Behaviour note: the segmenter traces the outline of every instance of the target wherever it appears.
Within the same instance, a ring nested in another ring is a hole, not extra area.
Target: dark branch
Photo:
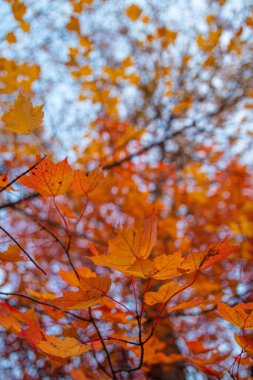
[[[17,181],[22,177],[27,174],[41,163],[47,156],[45,154],[42,158],[29,168],[16,177],[10,182],[5,186],[0,189],[0,193],[1,193]]]
[[[32,262],[44,275],[48,275],[47,274],[35,261],[30,255],[19,243],[6,229],[1,226],[0,225],[0,229],[13,241]]]

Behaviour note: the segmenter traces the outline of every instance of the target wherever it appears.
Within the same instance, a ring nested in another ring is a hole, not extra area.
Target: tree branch
[[[13,241],[32,262],[44,275],[48,275],[47,274],[35,261],[30,255],[19,243],[6,229],[1,226],[0,225],[0,229]]]
[[[47,156],[45,154],[42,158],[29,168],[16,177],[10,182],[5,186],[0,189],[0,193],[1,193],[17,181],[22,177],[27,174],[41,163]]]

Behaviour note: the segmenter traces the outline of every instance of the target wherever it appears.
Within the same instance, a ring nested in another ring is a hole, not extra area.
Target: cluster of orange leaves
[[[199,273],[235,251],[236,247],[230,247],[227,238],[218,243],[212,244],[203,252],[194,252],[184,257],[179,251],[172,254],[162,254],[149,258],[156,243],[157,233],[155,211],[153,211],[143,227],[121,228],[115,238],[111,239],[108,244],[108,252],[104,254],[99,253],[93,243],[89,242],[89,247],[92,254],[89,258],[95,265],[114,269],[128,276],[147,280],[147,285],[143,297],[143,302],[147,305],[159,304],[157,317],[154,328],[170,300],[194,284]],[[41,194],[42,197],[55,197],[65,194],[69,191],[78,196],[87,196],[103,183],[103,173],[101,167],[96,168],[87,175],[81,170],[73,170],[66,159],[58,163],[54,163],[51,159],[45,157],[39,164],[19,179],[19,183]],[[54,358],[63,359],[82,354],[90,349],[89,345],[79,342],[76,338],[68,337],[60,339],[55,336],[46,334],[40,326],[33,309],[23,312],[11,307],[6,303],[2,303],[1,325],[17,335],[24,338],[34,347],[42,353]],[[63,312],[68,310],[85,309],[106,302],[111,287],[111,279],[109,275],[101,276],[85,267],[78,270],[78,276],[73,272],[60,271],[61,278],[70,286],[77,288],[77,291],[64,292],[62,297],[57,298],[52,294],[36,294],[42,299],[50,299],[51,304]],[[33,107],[30,98],[19,94],[14,106],[5,115],[7,130],[21,134],[30,133],[40,126],[43,115],[42,106]],[[253,304],[241,304],[232,308],[218,301],[219,312],[221,316],[233,324],[243,329],[253,328]],[[11,244],[8,249],[0,254],[0,261],[5,262],[17,262],[25,259],[17,246]],[[249,337],[244,335],[235,335],[236,341],[248,354],[252,355],[252,344]],[[204,300],[188,300],[170,307],[168,311],[183,310],[197,305]],[[166,281],[155,291],[149,291],[151,284],[151,280]],[[67,215],[69,211],[61,207],[60,212]],[[194,276],[188,281],[184,282],[190,273]],[[2,176],[2,183],[6,182],[6,176]],[[167,360],[178,360],[178,357],[173,357]],[[180,283],[180,277],[185,280]],[[32,296],[37,292],[30,292]]]
[[[208,375],[218,376],[220,374],[209,366],[226,359],[226,355],[222,356],[216,353],[204,361],[196,357],[176,354],[166,355],[162,352],[165,344],[156,337],[154,333],[164,314],[190,309],[205,303],[205,299],[191,299],[177,302],[177,296],[193,287],[205,270],[231,255],[237,250],[237,246],[230,246],[227,238],[219,242],[211,244],[203,251],[184,254],[179,250],[170,254],[164,253],[152,254],[157,241],[156,212],[153,210],[143,227],[137,223],[134,227],[121,227],[115,237],[109,240],[107,251],[101,253],[93,242],[87,242],[91,255],[86,258],[101,274],[101,266],[103,275],[98,274],[86,267],[68,272],[61,269],[59,274],[66,288],[61,297],[49,292],[41,293],[26,289],[28,295],[34,300],[40,301],[44,312],[51,316],[53,307],[54,317],[59,320],[73,310],[84,310],[94,307],[95,311],[105,310],[108,315],[108,322],[115,320],[121,324],[130,324],[122,310],[127,310],[127,315],[133,328],[137,326],[136,315],[129,307],[115,300],[114,277],[114,270],[132,279],[139,279],[137,284],[146,284],[140,298],[141,309],[137,314],[140,330],[145,332],[141,341],[134,335],[131,349],[137,358],[141,344],[145,341],[145,354],[150,365],[157,362],[171,364],[184,360]],[[55,198],[68,194],[76,198],[85,198],[87,202],[97,189],[103,186],[104,180],[102,165],[87,174],[82,170],[76,170],[69,165],[67,158],[57,163],[47,157],[37,156],[34,167],[17,181],[21,185],[39,193],[42,198],[52,198],[56,209],[64,221],[68,218],[78,223],[82,214],[78,216],[67,205],[56,202]],[[53,362],[64,363],[73,356],[78,356],[94,348],[101,348],[102,338],[80,340],[71,332],[66,332],[63,337],[47,334],[41,325],[33,308],[23,312],[3,301],[0,314],[1,318],[0,324],[7,330],[25,340],[38,352],[49,357]],[[88,58],[93,47],[91,39],[82,33],[78,16],[84,8],[91,6],[92,0],[70,1],[76,16],[71,16],[66,27],[68,31],[76,33],[79,39],[80,52],[75,48],[69,48],[69,60],[66,65],[74,68],[70,74],[83,85],[81,92],[80,99],[90,98],[93,103],[104,102],[106,112],[111,115],[116,115],[119,99],[108,89],[103,89],[92,79],[93,69],[89,63],[81,66],[77,63],[79,53]],[[43,105],[33,106],[30,96],[20,92],[12,106],[1,117],[7,131],[22,135],[33,134],[43,123]],[[211,306],[218,307],[219,315],[233,325],[241,329],[240,333],[233,336],[242,350],[236,359],[238,366],[242,360],[242,353],[246,353],[249,357],[253,357],[253,336],[244,331],[253,328],[253,303],[240,303],[232,307],[220,301],[219,295],[216,300],[208,301]],[[40,75],[38,66],[19,65],[7,59],[1,59],[0,64],[5,74],[0,78],[5,85],[2,92],[10,94],[18,87],[30,92],[31,83]],[[216,25],[216,16],[211,14],[206,19],[207,33],[197,35],[196,43],[204,57],[203,68],[216,68],[217,52],[224,29]],[[102,76],[104,81],[109,80],[111,84],[116,86],[122,80],[138,87],[141,79],[136,70],[136,63],[129,55],[117,68],[104,66]],[[125,125],[103,118],[101,129],[105,132],[118,129],[115,140],[119,146],[123,146],[134,132],[138,139],[144,131],[135,131],[130,125]],[[165,27],[158,27],[154,32],[147,35],[145,43],[150,44],[159,42],[163,49],[174,43],[178,33]],[[27,261],[29,257],[15,244],[10,244],[6,251],[0,252],[0,261],[2,265]],[[172,109],[173,115],[180,116],[191,108],[192,100],[189,94],[176,94]],[[29,23],[23,20],[27,8],[20,0],[9,0],[15,18],[24,32],[29,31]],[[125,8],[125,15],[132,22],[141,21],[144,25],[150,22],[149,17],[136,3]],[[170,97],[174,91],[169,66],[155,72],[153,77],[158,80],[160,74],[166,77],[165,96]],[[186,340],[187,347],[195,355],[207,353],[212,350],[200,341]],[[230,41],[227,50],[240,55],[242,51],[242,29]],[[123,349],[131,350],[127,342],[129,336],[120,333],[116,336],[105,338],[117,341]],[[155,309],[151,332],[144,328],[146,313]],[[15,190],[12,186],[8,186],[8,175],[0,175],[0,189]],[[190,194],[188,202],[202,201],[205,194],[201,191]],[[182,68],[187,66],[191,60],[190,56],[184,55],[182,62]],[[14,33],[9,33],[5,39],[10,43],[14,43],[16,38]],[[204,178],[199,179],[197,169],[193,166],[188,170],[201,182]],[[242,220],[242,224],[246,237],[250,227],[247,221]],[[88,148],[93,152],[100,147],[100,141],[96,141],[93,146]],[[73,378],[84,376],[82,370],[74,370]],[[247,17],[247,25],[252,28],[252,18]],[[127,132],[127,137],[121,136],[121,127]],[[114,307],[117,313],[110,313]],[[250,365],[250,360],[243,363]]]

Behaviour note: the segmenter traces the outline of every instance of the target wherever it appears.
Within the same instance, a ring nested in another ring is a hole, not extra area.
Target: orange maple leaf
[[[147,220],[145,224],[144,228],[124,228],[118,232],[118,235],[113,239],[109,241],[109,253],[104,255],[98,255],[89,258],[96,264],[116,269],[123,272],[127,270],[137,259],[147,259],[151,253],[152,250],[156,242],[157,233],[156,226],[156,219],[155,214],[153,211],[151,215]]]
[[[51,356],[63,358],[66,358],[80,355],[89,350],[89,348],[87,345],[83,344],[74,338],[68,337],[66,337],[62,339],[57,338],[56,336],[51,335],[45,335],[46,340],[41,341],[37,344],[37,348],[38,348],[44,353]]]
[[[187,272],[199,270],[203,270],[207,268],[217,262],[221,260],[228,255],[232,253],[236,250],[237,246],[230,246],[227,238],[220,242],[211,244],[204,252],[195,252],[190,254],[185,260],[181,268],[187,270]]]
[[[61,298],[55,300],[54,304],[66,310],[73,309],[83,309],[94,305],[101,302],[103,297],[109,290],[111,285],[111,281],[109,277],[105,276],[101,276],[99,277],[80,277],[79,291],[75,292],[65,292]]]
[[[180,286],[177,282],[173,281],[165,284],[161,286],[157,292],[152,292],[152,291],[145,293],[144,298],[145,303],[152,305],[159,303],[165,303],[177,293],[178,293],[185,288],[184,286]]]
[[[27,259],[21,255],[20,250],[16,245],[10,245],[6,251],[2,252],[0,252],[0,262],[15,262],[24,261]]]
[[[49,159],[44,160],[30,172],[29,171],[29,175],[22,177],[18,182],[25,186],[31,188],[46,197],[56,196],[61,195],[67,192],[71,185],[73,178],[74,173],[71,167],[68,162],[66,157],[64,160],[58,163],[53,162]]]
[[[233,307],[231,307],[219,301],[217,302],[219,314],[221,315],[221,316],[232,324],[238,327],[248,329],[253,329],[253,303],[245,304],[241,303]]]
[[[253,334],[244,335],[240,336],[235,333],[234,336],[234,337],[236,341],[250,357],[253,358]]]
[[[104,177],[101,166],[91,171],[87,176],[83,171],[79,170],[78,169],[75,173],[72,185],[72,187],[71,187],[75,194],[79,195],[83,195],[87,194],[91,192],[103,181]]]

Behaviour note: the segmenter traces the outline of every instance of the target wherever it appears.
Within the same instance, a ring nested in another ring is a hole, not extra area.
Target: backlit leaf
[[[113,239],[109,241],[109,251],[108,255],[101,255],[89,258],[96,264],[112,268],[120,271],[128,269],[138,258],[143,259],[147,259],[149,256],[156,242],[157,231],[156,230],[156,219],[154,211],[146,222],[144,228],[124,228],[118,232],[118,235]]]
[[[234,337],[236,341],[250,357],[253,358],[253,334],[247,335],[238,336],[235,332]]]
[[[10,245],[7,250],[8,251],[0,252],[0,262],[13,262],[26,261],[26,258],[21,255],[20,250],[16,245]]]
[[[42,122],[44,114],[43,111],[43,105],[33,107],[30,97],[22,95],[20,92],[16,100],[15,99],[14,107],[4,114],[3,119],[5,124],[5,128],[12,132],[20,134],[28,134],[32,132],[40,126]]]
[[[61,339],[60,339],[55,336],[46,335],[46,341],[42,341],[38,343],[37,347],[44,353],[49,355],[52,356],[63,358],[73,357],[74,356],[78,356],[89,350],[88,346],[83,344],[74,338],[68,337]]]
[[[145,294],[144,299],[145,303],[149,305],[153,305],[159,303],[165,303],[176,294],[180,292],[180,291],[184,289],[184,287],[179,285],[177,282],[173,281],[168,283],[161,286],[157,292],[151,292],[153,291],[148,292]]]
[[[228,321],[232,324],[240,328],[253,329],[253,304],[251,303],[247,305],[248,304],[239,304],[233,307],[231,307],[219,301],[217,303],[220,316]],[[248,312],[244,311],[246,310],[250,310]]]
[[[90,307],[101,302],[103,298],[110,289],[111,281],[109,277],[103,276],[98,277],[90,277],[86,278],[81,276],[79,286],[79,291],[75,292],[64,292],[63,297],[55,300],[54,304],[62,308],[67,310],[72,309],[82,309]]]
[[[84,195],[89,193],[93,191],[96,187],[100,185],[104,178],[103,174],[102,169],[100,166],[89,173],[89,175],[85,175],[84,171],[78,170],[76,171],[72,185],[72,190],[78,195]]]
[[[48,159],[47,158],[38,165],[26,176],[22,177],[19,181],[22,185],[31,188],[46,197],[56,196],[61,195],[67,192],[72,182],[74,173],[66,158],[62,161],[58,163],[55,163]]]
[[[212,244],[208,247],[206,251],[202,252],[191,253],[185,260],[182,266],[182,269],[186,269],[188,271],[203,270],[226,257],[228,255],[232,253],[236,250],[237,246],[229,246],[228,239],[224,239],[223,241],[216,243]]]

